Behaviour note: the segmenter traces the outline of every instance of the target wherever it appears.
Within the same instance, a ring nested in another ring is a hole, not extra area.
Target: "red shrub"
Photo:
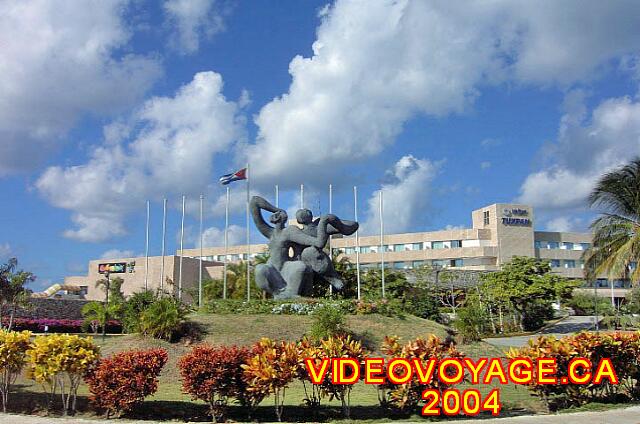
[[[106,410],[107,416],[113,413],[127,412],[137,404],[143,401],[145,397],[155,393],[158,385],[158,377],[168,358],[167,350],[161,349],[150,349],[152,350],[125,351],[100,360],[98,364],[84,377],[92,394],[90,400],[99,410]]]
[[[246,387],[243,377],[243,370],[240,366],[245,363],[250,355],[249,349],[235,346],[223,346],[215,347],[208,345],[201,345],[193,348],[191,352],[181,357],[178,363],[183,382],[183,391],[195,398],[209,403],[211,416],[216,420],[223,417],[229,398],[235,398],[244,403],[244,395],[246,391]]]

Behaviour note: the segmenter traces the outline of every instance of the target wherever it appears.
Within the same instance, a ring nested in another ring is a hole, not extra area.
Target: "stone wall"
[[[81,311],[82,307],[90,301],[85,300],[63,299],[35,298],[30,298],[31,308],[19,308],[15,317],[24,318],[37,319],[41,318],[56,319],[64,319],[79,320],[83,319]],[[6,307],[3,314],[8,316],[9,312]]]

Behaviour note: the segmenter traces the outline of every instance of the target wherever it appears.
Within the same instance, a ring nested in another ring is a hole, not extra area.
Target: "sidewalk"
[[[572,413],[566,414],[511,417],[507,418],[477,419],[446,421],[436,421],[440,424],[552,424],[640,424],[640,405],[626,408],[605,411]],[[54,418],[7,414],[0,414],[0,424],[116,424],[159,424],[174,423],[177,421],[146,421],[89,419],[69,418]]]

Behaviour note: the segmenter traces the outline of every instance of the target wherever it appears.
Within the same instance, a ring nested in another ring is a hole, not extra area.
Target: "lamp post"
[[[106,331],[108,320],[108,304],[109,300],[110,282],[110,276],[109,272],[105,272],[106,284],[105,296],[104,311],[104,321],[102,331],[102,336],[103,342],[106,338]]]

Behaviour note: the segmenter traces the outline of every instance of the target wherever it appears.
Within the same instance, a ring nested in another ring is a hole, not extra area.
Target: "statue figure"
[[[358,224],[350,221],[343,222],[334,215],[325,215],[312,222],[310,217],[307,222],[303,216],[303,229],[296,226],[286,226],[288,219],[287,212],[274,206],[262,197],[255,196],[251,199],[250,206],[251,214],[258,230],[269,240],[268,244],[270,255],[267,264],[257,264],[255,272],[256,284],[262,289],[271,294],[277,299],[283,299],[309,295],[312,290],[314,272],[336,286],[342,287],[342,283],[333,269],[330,259],[323,250],[330,234],[337,234],[342,231],[354,233]],[[269,222],[274,226],[267,224],[262,215],[262,209],[272,213]]]
[[[322,248],[320,249],[314,246],[297,246],[294,250],[295,257],[298,257],[313,270],[315,277],[332,285],[334,289],[339,290],[343,289],[343,283],[333,266],[331,255],[331,251],[328,255]],[[296,220],[302,226],[302,230],[305,234],[316,237],[320,218],[313,219],[312,212],[308,209],[299,209],[296,213]],[[332,223],[327,225],[326,234],[331,235],[339,234],[346,235],[351,235],[358,229],[359,225],[356,221],[341,220],[337,218]]]

